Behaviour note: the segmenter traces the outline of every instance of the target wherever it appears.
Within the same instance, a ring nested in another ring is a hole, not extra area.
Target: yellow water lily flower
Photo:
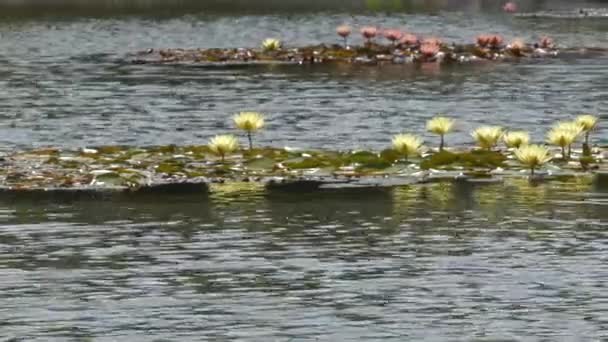
[[[393,149],[399,153],[403,155],[406,160],[413,155],[418,155],[423,144],[423,140],[417,136],[410,134],[398,134],[393,137],[392,142]]]
[[[262,42],[262,46],[264,50],[269,51],[275,51],[280,49],[281,48],[281,44],[280,40],[272,38],[267,38]]]
[[[439,151],[443,150],[444,146],[444,136],[452,131],[455,123],[455,120],[445,117],[437,116],[426,122],[426,129],[430,132],[440,136],[440,142]]]
[[[575,122],[579,124],[582,128],[585,134],[585,144],[589,145],[589,140],[590,132],[596,128],[599,119],[595,116],[586,114],[588,115],[581,115],[576,118]]]
[[[483,126],[474,130],[471,134],[472,136],[480,147],[485,149],[490,150],[496,145],[503,134],[503,128],[498,126]]]
[[[234,116],[233,120],[237,128],[242,130],[246,132],[248,138],[249,144],[249,148],[252,149],[252,134],[257,131],[263,128],[265,124],[265,122],[263,114],[256,112],[242,112]]]
[[[530,141],[530,137],[528,133],[524,131],[514,131],[510,132],[506,132],[503,136],[503,140],[508,148],[518,148],[525,145],[528,145]]]
[[[573,144],[583,131],[581,126],[575,122],[569,122],[559,122],[551,129],[547,135],[547,141],[551,144],[561,147],[563,159],[566,160],[570,158],[571,152],[571,145]],[[568,149],[566,152],[566,148]]]
[[[553,126],[553,129],[560,130],[569,131],[573,134],[578,137],[580,135],[584,132],[582,125],[575,121],[561,121],[563,122],[559,122]]]
[[[534,173],[535,169],[550,161],[551,159],[550,151],[545,147],[537,145],[526,145],[522,146],[515,150],[515,155],[519,162],[525,166],[530,169],[532,176]]]
[[[254,132],[264,127],[265,122],[263,114],[256,112],[241,112],[234,116],[234,121],[237,127],[238,128],[247,132]]]
[[[222,163],[226,155],[231,153],[238,149],[239,144],[237,138],[232,135],[218,135],[209,140],[209,150],[216,155],[221,157]]]

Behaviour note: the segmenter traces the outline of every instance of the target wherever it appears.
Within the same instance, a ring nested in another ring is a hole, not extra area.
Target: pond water
[[[301,193],[270,193],[250,183],[218,187],[209,195],[91,199],[0,197],[0,340],[27,341],[79,340],[110,341],[397,341],[412,340],[547,341],[600,340],[608,338],[608,233],[608,184],[578,180],[532,185],[523,180],[496,185],[433,184],[384,190]],[[539,143],[552,122],[584,112],[600,113],[604,122],[608,119],[608,61],[604,58],[570,58],[526,63],[440,68],[433,66],[406,69],[292,67],[214,68],[130,65],[123,59],[127,53],[147,48],[257,46],[265,37],[277,36],[290,45],[337,41],[333,28],[342,22],[403,28],[460,42],[471,41],[478,33],[489,31],[530,40],[546,33],[564,47],[608,47],[608,19],[515,18],[501,13],[498,1],[245,1],[229,0],[164,2],[160,1],[23,1],[0,4],[0,150],[52,145],[72,148],[108,144],[142,145],[202,143],[219,132],[233,132],[230,119],[234,112],[247,109],[267,112],[269,126],[257,139],[271,145],[345,149],[386,147],[392,134],[407,131],[422,133],[426,119],[441,111],[460,119],[459,131],[449,137],[450,144],[470,144],[469,130],[483,123],[530,130]],[[526,12],[606,6],[605,2],[529,1],[520,4]],[[594,135],[595,143],[608,144],[608,125],[604,124]]]
[[[414,7],[407,11],[365,12],[356,2],[342,12],[336,11],[337,1],[329,1],[328,11],[289,11],[281,5],[276,13],[266,9],[274,2],[262,1],[266,5],[257,14],[251,4],[231,15],[223,6],[196,7],[188,1],[189,14],[168,15],[166,9],[147,9],[144,15],[120,15],[120,9],[100,11],[99,17],[77,6],[84,13],[76,15],[68,9],[16,15],[0,22],[0,145],[5,149],[47,145],[78,147],[105,144],[143,145],[204,143],[214,134],[232,131],[231,116],[240,110],[256,110],[268,113],[269,125],[258,141],[278,146],[318,147],[348,149],[386,147],[392,134],[404,131],[423,132],[425,121],[440,111],[460,119],[460,131],[451,138],[452,143],[470,144],[469,130],[478,125],[488,123],[530,130],[540,142],[551,123],[583,112],[608,113],[608,79],[606,75],[606,59],[573,58],[530,63],[438,68],[434,65],[393,70],[364,68],[342,70],[304,67],[241,69],[213,69],[186,67],[132,65],[123,61],[126,53],[149,48],[257,46],[265,37],[278,36],[289,45],[336,42],[335,26],[346,21],[354,25],[377,24],[386,27],[398,27],[459,42],[472,41],[479,32],[497,32],[508,38],[519,37],[530,40],[547,33],[564,47],[608,47],[608,19],[519,19],[499,13],[500,3],[479,8],[471,1],[457,5]],[[605,126],[596,134],[606,144],[608,135]],[[533,7],[529,10],[547,9],[552,1]]]

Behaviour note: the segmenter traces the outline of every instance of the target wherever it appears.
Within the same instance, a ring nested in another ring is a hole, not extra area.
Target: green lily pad
[[[276,162],[276,161],[270,158],[264,157],[260,158],[249,161],[246,165],[247,169],[256,171],[260,171],[264,170],[267,171],[271,171],[275,168]]]
[[[318,158],[312,157],[301,157],[299,158],[295,158],[284,161],[283,165],[291,169],[304,169],[317,168],[326,166],[328,165]]]
[[[168,161],[166,161],[161,163],[157,166],[156,167],[156,172],[171,174],[182,172],[184,171],[185,166],[183,162],[176,161],[172,160]]]
[[[425,159],[420,164],[421,168],[426,170],[431,169],[452,169],[456,167],[473,167],[490,168],[505,167],[506,158],[503,154],[494,151],[478,150],[467,152],[456,153],[444,150],[440,152],[436,153]]]

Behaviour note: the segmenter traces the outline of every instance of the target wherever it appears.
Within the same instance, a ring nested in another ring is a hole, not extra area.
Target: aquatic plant
[[[514,13],[517,12],[518,8],[517,4],[514,2],[508,1],[510,2],[505,3],[502,8],[504,12],[510,13]]]
[[[443,150],[445,143],[445,135],[451,132],[454,126],[455,120],[445,117],[439,116],[427,121],[426,126],[427,130],[430,132],[440,136],[440,140],[439,151]]]
[[[440,51],[440,47],[437,45],[431,44],[427,44],[423,43],[420,47],[420,51],[423,56],[430,58],[436,56],[439,51]]]
[[[435,57],[439,52],[440,50],[441,45],[442,41],[437,38],[431,37],[432,38],[427,38],[422,41],[420,47],[420,52],[424,57],[429,58]]]
[[[483,34],[476,37],[476,41],[478,46],[483,47],[487,47],[489,44],[492,36]]]
[[[361,29],[361,33],[363,37],[366,41],[366,43],[370,43],[373,38],[375,38],[378,32],[378,29],[375,27],[370,26],[366,26]]]
[[[424,56],[429,58],[434,57],[439,53],[439,45],[423,44],[420,47],[420,53]]]
[[[503,141],[504,141],[506,146],[510,148],[518,148],[522,146],[528,145],[530,141],[530,137],[528,133],[524,131],[513,131],[504,133],[503,137]]]
[[[212,153],[220,157],[223,163],[225,159],[225,156],[237,150],[238,148],[238,142],[237,138],[232,135],[218,135],[214,137],[209,141],[209,148]]]
[[[346,25],[339,25],[336,30],[337,34],[343,38],[344,42],[344,47],[346,48],[348,45],[348,38],[350,35],[352,31],[350,26]]]
[[[575,122],[560,122],[551,129],[547,135],[547,141],[551,144],[561,147],[562,151],[562,159],[567,160],[571,157],[571,145],[575,142],[577,138],[582,132],[582,127]],[[566,152],[566,147],[568,149]]]
[[[542,36],[539,42],[539,46],[544,49],[553,48],[554,46],[554,42],[552,38],[546,36]]]
[[[414,155],[418,155],[423,144],[423,140],[417,136],[410,134],[398,134],[393,137],[392,142],[393,149],[403,156],[406,161],[410,156]]]
[[[483,48],[488,47],[494,48],[498,48],[502,46],[504,41],[504,39],[499,35],[495,35],[497,34],[489,35],[485,34],[483,35],[479,35],[476,39],[477,45]]]
[[[419,40],[417,36],[413,34],[408,33],[404,33],[399,42],[402,44],[410,46],[414,46],[419,44]]]
[[[520,56],[526,47],[526,45],[522,39],[514,39],[508,46],[507,44],[507,49],[511,51],[514,55],[519,56]]]
[[[597,125],[598,121],[598,117],[592,115],[586,114],[585,115],[581,115],[576,118],[575,122],[579,124],[582,128],[582,130],[585,135],[585,140],[584,142],[588,147],[589,143],[589,139],[591,131],[595,129]]]
[[[387,29],[389,30],[384,30],[383,34],[386,39],[390,41],[391,41],[392,44],[395,45],[395,43],[403,37],[403,32],[397,29]]]
[[[503,44],[504,40],[502,36],[498,35],[491,35],[489,38],[489,46],[496,49],[501,47]]]
[[[519,162],[525,166],[530,169],[531,175],[534,175],[535,169],[543,165],[551,160],[551,156],[549,150],[543,146],[535,145],[526,145],[522,146],[515,150],[515,155]]]
[[[503,135],[503,128],[498,126],[483,126],[474,130],[471,135],[476,141],[479,147],[490,151],[493,147],[497,145],[498,141]]]
[[[280,40],[272,38],[267,38],[262,42],[262,46],[265,51],[275,51],[280,49],[281,48],[281,44]]]
[[[250,151],[253,147],[252,140],[252,134],[264,127],[265,122],[264,117],[261,113],[253,112],[242,112],[234,116],[234,122],[237,128],[246,132],[248,138],[249,146]]]

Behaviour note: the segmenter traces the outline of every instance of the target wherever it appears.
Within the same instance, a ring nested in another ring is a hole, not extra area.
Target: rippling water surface
[[[231,131],[230,115],[244,109],[265,111],[269,117],[269,128],[258,138],[265,144],[345,148],[380,148],[386,145],[389,135],[405,130],[423,131],[425,120],[439,112],[446,112],[461,119],[460,133],[453,137],[453,142],[461,144],[471,141],[467,131],[484,122],[531,130],[540,141],[551,122],[585,112],[607,113],[608,109],[607,58],[573,58],[530,63],[441,68],[431,65],[420,68],[361,68],[333,69],[294,67],[208,69],[199,67],[145,66],[123,63],[125,54],[146,48],[257,46],[264,37],[275,36],[292,45],[338,41],[333,28],[342,22],[398,27],[459,42],[471,41],[480,32],[498,32],[509,38],[520,37],[530,40],[547,33],[564,47],[608,47],[608,19],[517,19],[498,12],[499,3],[475,10],[473,0],[462,6],[428,6],[417,11],[359,11],[357,5],[351,12],[328,11],[287,12],[248,14],[255,6],[245,6],[245,11],[232,14],[204,7],[187,14],[168,16],[163,9],[146,15],[113,15],[95,16],[88,12],[80,16],[42,12],[37,15],[11,17],[0,23],[0,142],[3,148],[54,145],[77,147],[104,144],[150,145],[176,143],[202,143],[218,132]],[[605,143],[608,130],[604,128],[597,134]],[[531,9],[549,8],[549,4]]]
[[[522,180],[499,185],[434,184],[385,190],[288,194],[268,191],[250,184],[216,186],[209,195],[88,199],[0,197],[0,341],[92,340],[97,341],[408,341],[599,341],[608,338],[608,234],[608,186],[602,181],[571,180],[533,186]],[[160,1],[25,1],[0,4],[0,150],[49,145],[80,147],[104,144],[140,145],[202,143],[216,132],[231,132],[230,115],[245,108],[267,112],[269,126],[258,138],[264,144],[333,148],[384,148],[391,134],[406,130],[422,132],[425,120],[440,111],[460,118],[460,127],[449,143],[469,144],[468,131],[476,125],[490,123],[531,130],[539,142],[552,122],[584,112],[600,113],[605,121],[608,108],[608,59],[572,58],[527,63],[453,67],[327,69],[319,67],[214,68],[130,65],[122,59],[127,53],[146,48],[255,46],[264,38],[275,35],[291,45],[336,41],[333,27],[343,22],[405,28],[465,43],[484,30],[529,40],[547,33],[564,47],[608,47],[608,19],[523,19],[502,15],[497,1],[247,1],[229,0],[164,2]],[[607,6],[599,2],[528,1],[521,4],[525,11]],[[595,143],[608,144],[608,129],[605,124],[595,134]]]
[[[13,199],[2,202],[0,241],[0,266],[1,336],[37,340],[95,337],[95,341],[236,340],[269,341],[423,340],[546,341],[599,340],[608,333],[608,297],[606,293],[608,237],[608,190],[606,184],[574,181],[533,186],[522,180],[499,185],[434,184],[379,191],[304,193],[297,195],[266,191],[250,183],[215,187],[209,196],[168,197],[164,203],[155,198],[119,198],[112,200]]]

